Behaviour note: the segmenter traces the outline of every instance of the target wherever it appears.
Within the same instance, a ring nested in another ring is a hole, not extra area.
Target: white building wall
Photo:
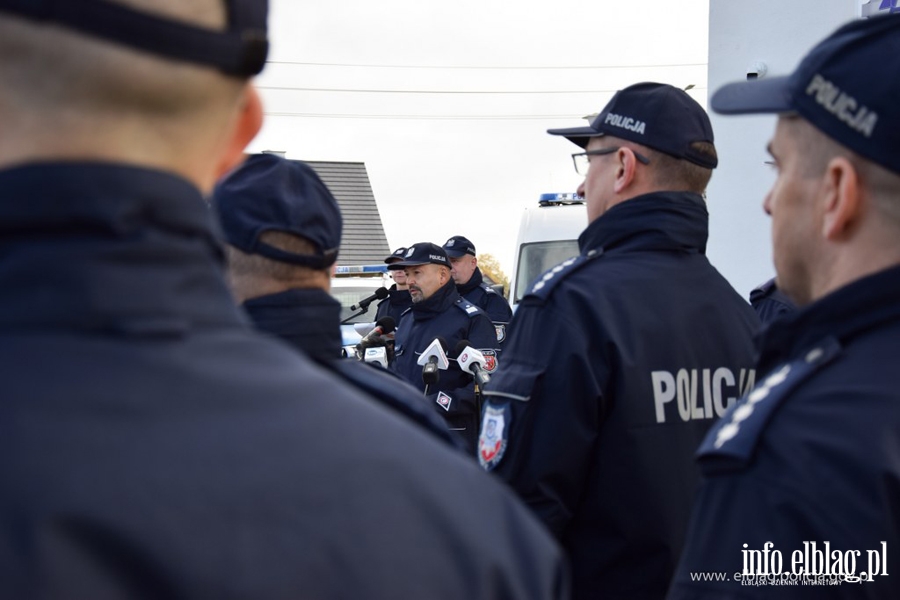
[[[710,214],[710,239],[707,253],[711,261],[746,299],[753,287],[774,276],[770,244],[769,220],[762,210],[762,202],[774,178],[773,172],[764,163],[768,158],[765,148],[774,130],[775,116],[720,116],[710,112],[720,160],[708,191],[708,203]],[[861,15],[862,0],[710,0],[708,93],[710,97],[722,84],[746,78],[748,70],[757,63],[765,63],[769,75],[789,74],[812,46],[842,24]]]

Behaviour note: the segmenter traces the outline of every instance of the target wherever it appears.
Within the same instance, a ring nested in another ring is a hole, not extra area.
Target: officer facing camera
[[[457,361],[449,361],[448,366],[432,373],[428,364],[419,361],[428,351],[445,357],[437,362],[443,362],[455,357],[452,351],[461,340],[467,340],[472,347],[487,353],[491,360],[491,371],[497,367],[495,352],[496,336],[491,321],[481,309],[461,297],[451,276],[451,263],[443,248],[435,244],[424,242],[410,246],[401,261],[390,264],[389,270],[404,269],[413,304],[411,309],[405,312],[398,326],[395,338],[395,360],[391,368],[407,381],[424,392],[437,411],[446,421],[450,429],[458,432],[465,441],[469,451],[473,454],[477,438],[478,406],[473,375],[461,370]]]
[[[507,326],[512,316],[512,312],[508,303],[504,297],[498,293],[485,282],[481,271],[478,267],[475,246],[471,241],[462,236],[453,236],[444,243],[443,247],[451,262],[451,275],[456,283],[459,294],[483,310],[493,322],[496,332],[498,345],[502,345],[507,336]]]
[[[377,307],[376,320],[389,316],[393,318],[395,323],[399,323],[402,314],[413,305],[404,269],[389,269],[389,273],[394,282],[388,290],[388,297],[380,301]],[[383,260],[388,265],[401,261],[407,251],[407,247],[400,247]]]

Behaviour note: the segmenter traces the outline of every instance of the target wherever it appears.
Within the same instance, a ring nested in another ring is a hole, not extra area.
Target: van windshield
[[[578,242],[575,238],[570,240],[562,240],[546,241],[522,244],[518,260],[516,281],[513,302],[518,303],[525,294],[530,290],[533,283],[538,276],[560,263],[579,254]]]

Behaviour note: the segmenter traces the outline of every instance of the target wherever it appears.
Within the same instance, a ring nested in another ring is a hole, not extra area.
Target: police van
[[[364,311],[360,305],[361,301],[373,296],[379,288],[389,288],[393,282],[388,273],[386,264],[374,265],[340,265],[336,267],[334,275],[331,280],[331,295],[341,303],[341,321],[342,345],[349,356],[354,356],[356,344],[360,341],[362,334],[374,327],[375,315],[379,300],[372,300]]]
[[[521,220],[516,245],[516,252],[510,282],[509,302],[513,310],[531,288],[536,278],[559,263],[579,254],[577,239],[588,223],[586,206],[583,198],[574,194],[547,193],[541,195],[537,206],[529,206],[524,210]]]

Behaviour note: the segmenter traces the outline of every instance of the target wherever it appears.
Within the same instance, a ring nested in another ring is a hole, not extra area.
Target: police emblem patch
[[[489,471],[496,467],[502,458],[507,445],[507,435],[509,423],[511,416],[508,403],[499,408],[492,405],[487,405],[484,411],[478,447],[478,457],[479,463],[484,469]]]
[[[445,411],[449,411],[452,400],[452,398],[444,392],[440,392],[437,397],[436,401],[438,405],[442,407]]]
[[[497,362],[496,353],[494,350],[483,350],[482,353],[485,359],[485,369],[488,373],[492,373],[496,370],[497,366]]]
[[[494,324],[497,341],[502,343],[506,337],[506,324]]]

